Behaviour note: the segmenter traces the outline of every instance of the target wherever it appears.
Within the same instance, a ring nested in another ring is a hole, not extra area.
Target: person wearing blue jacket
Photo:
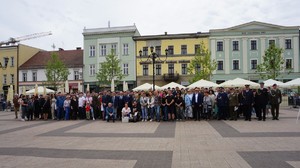
[[[245,121],[251,121],[252,107],[254,103],[254,98],[252,90],[250,90],[249,86],[251,86],[247,84],[246,83],[245,88],[242,92],[243,101],[245,116]]]
[[[226,120],[228,115],[227,114],[228,112],[227,111],[229,103],[229,100],[228,95],[225,91],[224,93],[224,88],[222,87],[218,88],[221,89],[218,91],[220,91],[217,96],[217,100],[218,112],[218,120],[222,120],[220,119]]]
[[[57,120],[59,120],[63,118],[64,114],[64,103],[65,99],[64,95],[59,92],[57,96],[56,107],[57,105]]]

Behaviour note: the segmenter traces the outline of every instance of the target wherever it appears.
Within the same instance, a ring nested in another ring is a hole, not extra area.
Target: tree
[[[284,64],[284,60],[282,56],[283,50],[282,48],[277,47],[273,44],[271,44],[269,48],[265,51],[265,55],[263,57],[263,62],[257,66],[257,72],[259,72],[261,77],[264,79],[275,79],[279,76],[281,71],[285,69]]]
[[[55,91],[56,89],[57,91],[58,86],[63,82],[67,80],[67,78],[70,73],[67,67],[66,66],[59,57],[59,56],[57,53],[53,52],[52,51],[50,60],[47,62],[46,69],[45,73],[46,73],[47,80],[47,84],[53,87]]]
[[[99,85],[105,86],[103,85],[109,85],[111,82],[113,78],[115,82],[116,85],[120,80],[122,80],[124,76],[121,69],[120,65],[119,67],[120,61],[116,56],[112,50],[111,54],[107,55],[106,57],[106,61],[101,63],[100,62],[100,67],[98,73],[97,71],[96,77],[98,81]]]
[[[212,76],[212,72],[216,69],[217,65],[216,61],[211,59],[211,53],[205,46],[203,42],[201,42],[200,45],[201,46],[197,49],[195,57],[192,59],[190,64],[189,65],[188,70],[189,74],[193,74],[194,76],[191,80],[190,82],[193,83],[201,79],[208,80],[210,80]]]

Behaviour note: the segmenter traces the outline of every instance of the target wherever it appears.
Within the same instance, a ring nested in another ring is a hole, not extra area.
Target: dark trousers
[[[252,106],[250,105],[244,105],[245,115],[245,120],[247,120],[251,121],[251,120]]]
[[[79,119],[82,119],[80,120],[85,119],[85,111],[83,107],[79,107],[78,110],[79,115]]]
[[[273,118],[274,119],[278,119],[279,115],[279,104],[272,104],[271,107],[271,111]]]
[[[200,120],[201,118],[201,109],[200,105],[196,104],[195,106],[194,104],[193,112],[194,120]]]
[[[225,106],[218,106],[218,119],[226,119],[227,117],[227,112],[228,108]]]
[[[237,112],[234,108],[236,107],[234,106],[229,106],[230,120],[237,120]]]
[[[266,118],[266,106],[259,106],[258,109],[258,113],[257,111],[258,115],[258,119],[261,120],[263,119],[264,121]]]

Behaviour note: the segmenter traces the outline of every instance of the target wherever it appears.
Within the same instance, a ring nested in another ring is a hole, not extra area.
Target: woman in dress
[[[52,120],[55,120],[55,116],[56,104],[56,100],[54,95],[52,93],[51,96],[51,112]]]
[[[50,98],[47,94],[45,97],[45,102],[43,106],[43,119],[46,120],[48,119],[48,115],[49,115],[51,111],[51,107]]]
[[[76,95],[73,95],[71,101],[70,108],[71,106],[71,119],[76,120],[77,119],[78,107],[78,101]]]

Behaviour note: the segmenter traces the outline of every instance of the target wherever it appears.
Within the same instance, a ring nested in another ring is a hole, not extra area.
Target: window
[[[128,71],[129,66],[128,68],[128,63],[124,63],[123,66],[123,73],[124,75],[128,75],[129,73],[129,69]]]
[[[23,72],[22,75],[23,82],[26,82],[27,80],[27,72]]]
[[[187,53],[187,45],[181,45],[181,55],[186,55]]]
[[[32,81],[37,81],[37,72],[32,72]]]
[[[187,64],[181,64],[181,71],[182,75],[186,75],[187,73]]]
[[[156,64],[156,75],[161,75],[161,64]]]
[[[217,70],[223,70],[223,61],[217,61]]]
[[[217,44],[217,51],[223,51],[223,42],[222,41],[218,41]]]
[[[13,68],[14,64],[14,57],[11,57],[11,65]]]
[[[269,46],[274,45],[275,45],[275,40],[269,40]]]
[[[168,55],[174,55],[174,46],[168,46]]]
[[[77,70],[75,71],[74,72],[74,80],[79,80],[80,78],[80,74],[78,70]]]
[[[123,55],[128,55],[128,44],[126,43],[124,44],[123,45]]]
[[[286,39],[285,42],[285,48],[287,49],[291,49],[292,48],[291,45],[291,39]]]
[[[11,74],[11,84],[15,83],[14,82],[14,74]]]
[[[93,45],[91,46],[90,47],[89,56],[91,57],[95,57],[95,46]]]
[[[285,64],[286,68],[287,69],[292,69],[292,59],[286,59],[286,66]]]
[[[4,57],[4,66],[7,67],[9,59],[8,57]]]
[[[233,51],[238,51],[239,49],[239,41],[233,41],[232,43],[233,47]]]
[[[199,51],[200,53],[200,44],[196,44],[195,47],[195,53],[196,55]]]
[[[174,64],[172,63],[173,64],[168,64],[168,74],[174,74]]]
[[[100,55],[102,56],[106,56],[106,45],[100,45]]]
[[[148,47],[143,47],[143,56],[148,56]]]
[[[155,49],[156,54],[161,55],[161,46],[156,46]]]
[[[95,64],[91,64],[89,67],[89,74],[90,76],[94,76],[95,74]]]
[[[195,72],[200,72],[201,70],[201,66],[198,64],[196,64],[195,68]]]
[[[257,60],[251,60],[251,69],[253,70],[257,69]]]
[[[3,75],[3,84],[7,84],[7,75]]]
[[[257,50],[257,41],[256,40],[252,40],[250,41],[251,45],[251,50]]]
[[[148,65],[143,65],[143,76],[148,76]]]
[[[233,60],[233,70],[239,70],[239,60]]]
[[[116,44],[112,44],[111,46],[111,50],[112,54],[116,55],[117,51],[117,45]]]

